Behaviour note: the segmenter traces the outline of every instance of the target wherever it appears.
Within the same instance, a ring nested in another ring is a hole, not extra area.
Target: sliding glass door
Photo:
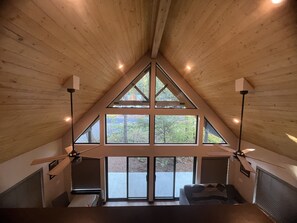
[[[139,199],[147,199],[147,193],[148,184],[147,180],[148,168],[148,157],[107,157],[107,198],[110,200],[116,200]]]
[[[139,199],[141,198],[146,199],[147,197],[147,189],[148,185],[147,180],[148,162],[148,158],[144,157],[128,157],[128,163],[127,161],[128,167],[128,198],[131,199]]]
[[[173,199],[174,189],[174,177],[175,167],[174,163],[175,159],[174,157],[156,157],[155,160],[155,198]]]
[[[175,197],[178,198],[180,193],[180,189],[184,187],[184,185],[190,184],[194,184],[195,182],[196,163],[196,159],[193,157],[176,157],[176,163],[175,161],[176,166],[175,171],[176,169],[175,176]]]
[[[107,186],[108,190],[107,191],[108,199],[123,199],[127,198],[127,160],[126,162],[127,157],[108,157],[107,160]]]
[[[195,171],[196,159],[193,157],[155,157],[155,190],[154,195],[155,199],[174,199],[179,197],[180,189],[184,187],[184,185],[191,184],[195,183]]]

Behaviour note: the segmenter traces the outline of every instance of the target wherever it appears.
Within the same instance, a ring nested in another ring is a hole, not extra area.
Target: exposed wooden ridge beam
[[[157,57],[163,34],[166,23],[167,18],[169,10],[171,4],[171,0],[160,0],[159,3],[158,8],[157,17],[155,25],[154,35],[152,43],[152,49],[151,56],[154,60]]]

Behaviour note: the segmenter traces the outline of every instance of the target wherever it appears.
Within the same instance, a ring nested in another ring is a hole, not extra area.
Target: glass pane
[[[197,117],[195,116],[183,115],[156,115],[155,118],[155,143],[169,144],[171,143],[176,144],[174,143],[189,144],[195,144],[196,142],[197,128]]]
[[[149,108],[150,102],[150,68],[148,68],[132,81],[123,92],[120,93],[117,97],[108,107],[121,108]]]
[[[100,143],[100,124],[99,120],[95,121],[97,122],[92,123],[92,125],[77,139],[75,143]]]
[[[108,157],[108,198],[127,198],[127,158],[125,157]]]
[[[175,101],[179,102],[178,98],[175,97],[177,96],[174,96],[172,92],[166,87],[165,86],[159,79],[160,78],[156,77],[156,94],[159,94],[157,95],[156,96],[156,101]]]
[[[173,198],[173,194],[174,166],[174,158],[172,157],[166,158],[156,157],[155,164],[155,174],[156,178],[155,183],[155,197],[158,198]]]
[[[155,108],[179,108],[183,109],[188,108],[196,108],[193,104],[180,89],[165,73],[161,68],[157,66],[156,80],[155,103]]]
[[[122,143],[120,144],[130,143],[141,144],[141,143],[145,144],[149,143],[149,115],[106,115],[106,135],[107,143]]]
[[[203,143],[220,144],[226,144],[226,142],[218,132],[214,128],[208,121],[207,119],[204,119],[205,123],[203,130]]]
[[[128,197],[131,198],[147,198],[147,166],[148,162],[146,157],[128,157]]]
[[[147,101],[149,100],[149,96],[150,78],[149,71],[147,71],[145,75],[135,84],[137,85],[132,85],[130,90],[119,100],[123,101]]]
[[[184,184],[185,185],[193,184],[193,178],[194,158],[192,157],[176,157],[176,167],[175,186],[175,197],[179,197],[181,187],[182,188],[184,188]]]

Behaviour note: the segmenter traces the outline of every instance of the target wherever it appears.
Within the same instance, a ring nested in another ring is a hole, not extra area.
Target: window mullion
[[[150,83],[150,145],[154,145],[155,141],[155,126],[154,121],[155,123],[155,118],[153,114],[154,114],[155,106],[155,97],[156,79],[156,61],[153,61],[151,65]]]

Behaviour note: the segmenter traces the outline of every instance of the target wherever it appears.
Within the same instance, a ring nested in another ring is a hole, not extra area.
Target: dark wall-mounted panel
[[[42,175],[42,168],[10,188],[6,191],[0,194],[0,208],[38,208],[43,207],[42,190],[43,192]]]
[[[259,168],[257,170],[258,177],[257,180],[256,196],[255,203],[259,206],[270,215],[278,222],[283,223],[297,223],[297,188],[294,187],[285,182],[273,175]]]
[[[204,157],[203,159],[202,157],[201,177],[201,183],[219,183],[226,184],[227,173],[228,165],[228,158],[224,157]]]

